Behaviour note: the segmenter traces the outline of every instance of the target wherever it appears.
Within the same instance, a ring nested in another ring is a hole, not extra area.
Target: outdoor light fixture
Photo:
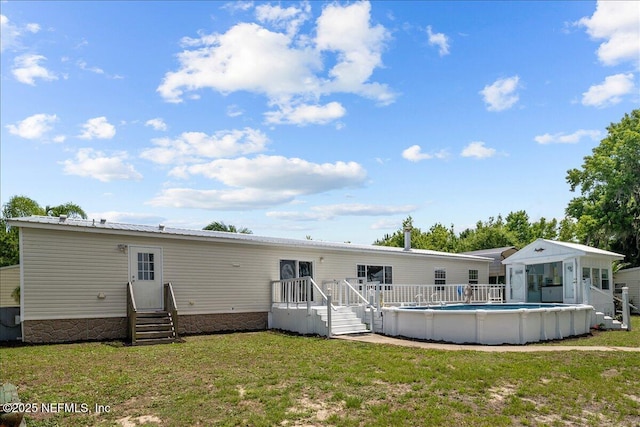
[[[123,244],[118,244],[118,246],[117,247],[120,252],[125,253],[126,253],[128,246],[129,245]]]

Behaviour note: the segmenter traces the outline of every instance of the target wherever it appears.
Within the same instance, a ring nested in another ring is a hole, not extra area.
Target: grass
[[[188,337],[185,343],[142,347],[128,347],[110,343],[90,343],[0,348],[0,379],[17,385],[22,402],[45,403],[86,403],[92,413],[57,412],[33,414],[27,417],[28,426],[96,426],[129,425],[232,426],[314,425],[351,426],[559,426],[574,425],[597,426],[640,426],[640,353],[581,351],[518,353],[450,352],[293,336],[268,331]],[[573,345],[584,340],[585,345],[629,345],[628,338],[640,347],[640,318],[635,317],[633,332],[608,332],[586,339],[564,341]],[[108,406],[110,411],[97,414],[94,410],[96,404]]]
[[[620,330],[616,331],[592,331],[591,336],[573,338],[541,344],[541,345],[580,346],[596,346],[619,347],[640,347],[640,316],[631,316],[630,322],[632,327],[631,331]]]

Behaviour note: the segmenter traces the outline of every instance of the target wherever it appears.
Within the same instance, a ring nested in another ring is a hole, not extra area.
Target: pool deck
[[[598,346],[554,346],[532,345],[465,345],[427,342],[398,338],[377,334],[364,334],[362,335],[344,335],[334,337],[339,339],[367,343],[392,345],[418,348],[438,350],[461,351],[498,352],[518,352],[522,353],[531,352],[576,351],[594,351],[617,352],[640,352],[640,347]]]

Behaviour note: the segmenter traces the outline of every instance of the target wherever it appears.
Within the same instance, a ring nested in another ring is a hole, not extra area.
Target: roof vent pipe
[[[411,234],[412,228],[410,227],[405,227],[404,230],[404,250],[406,251],[410,251],[411,249]]]

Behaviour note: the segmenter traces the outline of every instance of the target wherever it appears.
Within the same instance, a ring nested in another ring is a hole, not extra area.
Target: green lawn
[[[590,346],[603,346],[626,347],[640,347],[640,316],[631,316],[631,323],[632,327],[631,331],[622,330],[616,331],[593,331],[591,336],[567,339],[550,343],[539,344],[542,345],[551,345]]]
[[[116,344],[94,343],[13,347],[0,349],[0,378],[18,386],[22,402],[87,404],[92,413],[34,414],[28,417],[28,426],[94,426],[125,425],[123,418],[134,423],[140,416],[148,416],[147,426],[274,426],[330,425],[335,426],[567,426],[640,426],[640,353],[621,352],[575,351],[519,353],[429,350],[295,336],[272,332],[257,332],[188,337],[185,343],[144,347],[127,347]],[[635,317],[633,333],[608,332],[586,339],[566,341],[560,344],[629,345],[629,338],[639,347],[640,318]],[[94,413],[95,404],[110,408],[110,412]]]

